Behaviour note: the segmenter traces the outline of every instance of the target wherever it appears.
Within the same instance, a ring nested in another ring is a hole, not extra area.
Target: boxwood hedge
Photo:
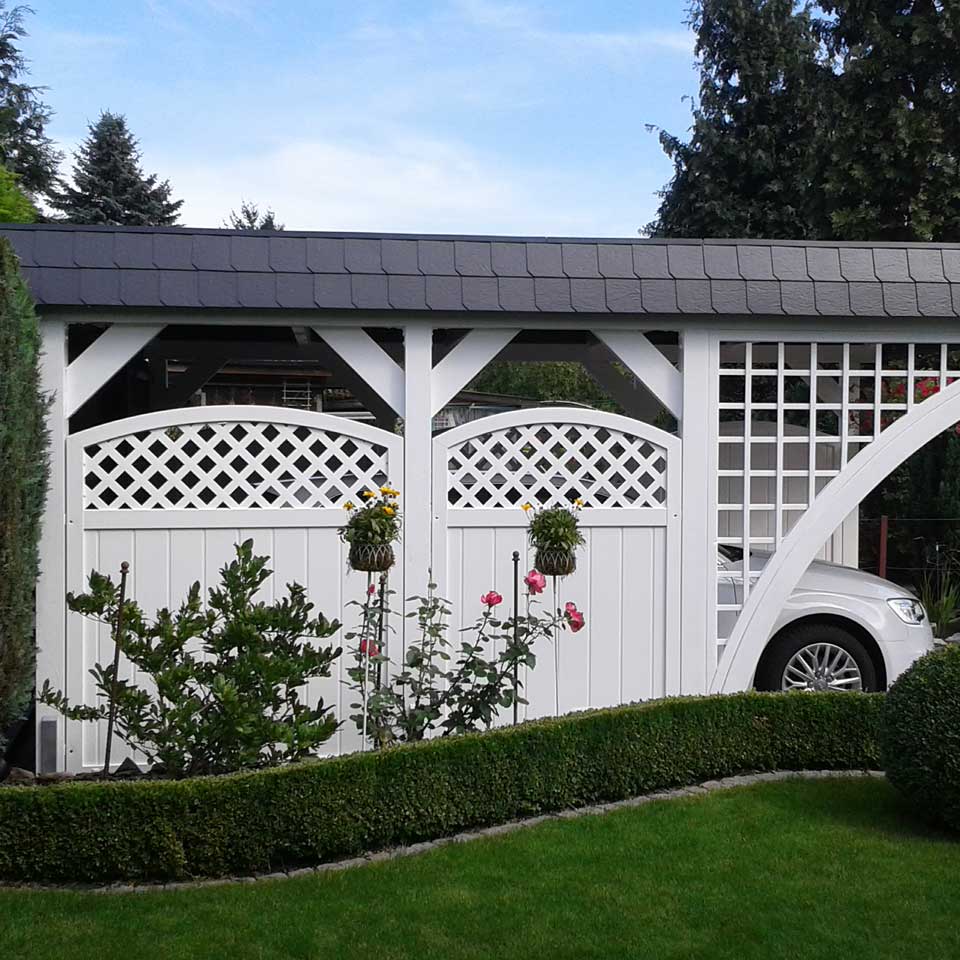
[[[0,879],[11,881],[105,881],[236,875],[321,862],[582,804],[607,801],[750,770],[817,768],[851,769],[877,766],[881,694],[747,694],[698,698],[678,698],[573,715],[473,735],[229,776],[176,781],[82,782],[56,786],[0,789]]]

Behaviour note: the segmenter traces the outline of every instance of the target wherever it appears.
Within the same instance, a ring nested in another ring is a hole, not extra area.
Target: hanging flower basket
[[[536,551],[535,564],[535,569],[547,576],[566,576],[572,574],[576,568],[576,556],[573,551],[553,549],[541,549]]]
[[[383,572],[388,570],[395,564],[395,555],[391,544],[354,542],[350,544],[349,557],[349,564],[354,570],[369,572]]]

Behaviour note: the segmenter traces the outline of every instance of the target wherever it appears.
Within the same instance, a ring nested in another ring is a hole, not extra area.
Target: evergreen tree
[[[0,0],[0,164],[19,176],[22,188],[30,193],[43,193],[55,185],[58,165],[62,157],[44,131],[52,113],[41,98],[43,89],[24,82],[28,65],[20,51],[18,42],[27,35],[24,26],[25,15],[32,11],[26,6],[7,7],[6,0]]]
[[[828,18],[822,31],[830,64],[842,65],[831,76],[836,93],[831,102],[825,189],[830,213],[832,239],[886,241],[960,241],[960,104],[956,90],[960,81],[960,2],[947,0],[819,0]]]
[[[38,363],[40,340],[36,316],[24,283],[19,274],[17,260],[6,240],[0,240],[0,474],[5,480],[0,486],[0,673],[0,754],[2,758],[4,731],[26,711],[34,686],[35,646],[33,633],[34,589],[38,571],[38,544],[47,477],[46,401],[40,396]]]
[[[700,97],[689,142],[661,132],[661,142],[674,163],[674,177],[664,190],[657,219],[645,229],[656,235],[891,241],[960,241],[960,26],[960,3],[953,0],[825,0],[796,7],[793,0],[693,0],[691,14],[700,66]]]
[[[691,138],[688,143],[662,130],[659,142],[674,164],[674,177],[663,192],[658,218],[645,229],[653,235],[673,237],[753,237],[802,239],[820,236],[828,229],[823,201],[809,187],[821,177],[824,158],[817,148],[825,118],[824,77],[818,61],[817,26],[807,9],[796,12],[793,0],[695,0],[690,9],[690,22],[697,34],[696,52],[700,65],[700,101],[694,112]]]
[[[38,211],[30,199],[19,186],[18,177],[10,171],[4,167],[0,166],[0,223],[34,223],[38,218]]]
[[[239,213],[232,210],[225,225],[230,228],[238,230],[283,231],[285,225],[277,223],[274,211],[268,208],[264,214],[260,214],[258,206],[252,202],[242,201]]]
[[[51,204],[68,222],[86,224],[167,226],[176,222],[183,200],[171,200],[171,188],[168,181],[159,182],[156,173],[145,177],[140,164],[141,158],[137,141],[129,130],[123,116],[104,111],[96,123],[90,125],[88,136],[75,154],[73,185],[51,194]]]

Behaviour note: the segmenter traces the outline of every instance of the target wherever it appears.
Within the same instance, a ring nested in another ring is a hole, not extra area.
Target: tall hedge
[[[50,786],[0,788],[0,881],[108,881],[232,875],[311,864],[585,804],[617,800],[650,791],[756,770],[819,768],[858,769],[877,766],[881,694],[746,694],[664,700],[528,723],[484,733],[426,741],[383,751],[301,763],[256,772],[174,781],[84,782]]]
[[[0,758],[4,750],[4,731],[26,711],[33,691],[35,660],[34,619],[34,589],[38,571],[38,541],[48,473],[46,402],[39,390],[40,337],[37,318],[14,254],[7,240],[0,240]]]

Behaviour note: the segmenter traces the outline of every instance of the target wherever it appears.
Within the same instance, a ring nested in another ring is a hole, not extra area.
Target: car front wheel
[[[810,691],[872,691],[878,689],[875,666],[862,641],[843,627],[833,624],[812,623],[787,629],[772,642],[766,651],[757,672],[755,685],[758,690],[777,691],[805,690]]]

